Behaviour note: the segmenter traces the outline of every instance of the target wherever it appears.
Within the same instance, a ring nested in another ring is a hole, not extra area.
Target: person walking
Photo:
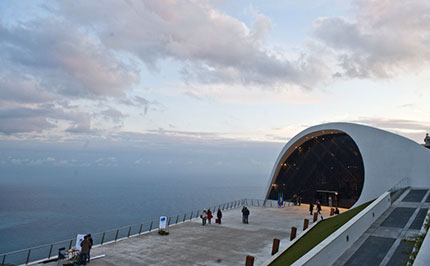
[[[313,212],[314,206],[312,202],[309,204],[309,209],[310,215],[313,215]]]
[[[211,220],[213,216],[211,211],[212,210],[208,209],[207,214],[208,224],[211,224]]]
[[[221,224],[222,213],[220,207],[217,212],[217,215],[218,223]]]
[[[318,199],[316,202],[317,210],[318,214],[321,214],[321,210],[322,210],[320,201]]]
[[[81,247],[81,251],[80,253],[78,265],[82,265],[80,264],[86,265],[87,261],[87,258],[91,244],[89,240],[88,239],[88,235],[86,235],[80,245]]]
[[[206,225],[207,213],[206,209],[204,210],[203,211],[203,212],[200,216],[202,220],[202,224],[203,226]]]
[[[87,261],[89,264],[90,260],[90,252],[93,245],[93,241],[92,236],[93,235],[89,234],[87,236],[90,243],[90,244],[87,257]]]
[[[242,221],[244,224],[248,224],[248,218],[250,213],[249,209],[245,206],[243,206],[242,211],[243,216],[242,217]]]

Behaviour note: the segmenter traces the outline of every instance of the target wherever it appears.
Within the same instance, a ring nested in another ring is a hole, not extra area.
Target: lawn
[[[293,263],[334,232],[347,222],[371,203],[373,201],[370,201],[347,211],[329,219],[324,220],[320,222],[315,226],[295,243],[290,247],[270,265],[272,266],[283,265],[290,265]]]

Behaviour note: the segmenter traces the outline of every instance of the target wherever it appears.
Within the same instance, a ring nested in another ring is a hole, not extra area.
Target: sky
[[[248,154],[246,166],[250,173],[264,174],[270,168],[283,145],[296,134],[310,126],[330,122],[351,122],[373,126],[396,133],[422,143],[426,132],[430,132],[430,113],[428,109],[430,77],[430,2],[425,0],[288,0],[284,1],[200,0],[105,0],[25,1],[1,0],[0,8],[0,148],[4,151],[0,157],[1,167],[41,165],[56,166],[106,163],[111,167],[126,157],[128,162],[137,165],[144,161],[156,168],[155,163],[147,158],[160,153],[159,163],[168,157],[170,162],[184,166],[185,162],[206,165],[204,153],[210,161],[238,166]],[[79,155],[78,147],[92,156]],[[182,153],[170,159],[174,149]],[[130,147],[130,151],[121,151],[123,147]]]

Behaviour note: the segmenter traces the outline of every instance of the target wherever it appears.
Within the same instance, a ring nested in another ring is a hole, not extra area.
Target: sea
[[[130,176],[118,174],[107,178],[103,176],[81,176],[46,178],[29,174],[26,178],[4,178],[0,180],[0,254],[69,239],[75,239],[77,234],[97,233],[116,228],[158,219],[162,216],[174,216],[220,204],[246,198],[262,199],[267,178],[258,179],[253,177],[254,182],[246,182],[247,177],[228,176],[228,172],[221,176],[202,175],[192,177],[184,176],[179,173],[172,173],[172,175],[149,177]]]

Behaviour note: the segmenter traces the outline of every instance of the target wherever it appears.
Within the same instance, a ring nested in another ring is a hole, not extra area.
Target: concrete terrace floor
[[[116,242],[94,247],[91,252],[91,257],[105,253],[105,257],[91,261],[89,265],[203,265],[244,265],[247,254],[255,257],[255,265],[259,265],[266,261],[271,255],[273,238],[281,239],[280,250],[289,243],[291,226],[297,227],[297,236],[302,233],[304,217],[311,221],[307,203],[300,206],[288,206],[283,208],[257,207],[247,207],[250,209],[249,224],[241,224],[241,207],[223,212],[222,225],[214,224],[214,218],[211,225],[201,226],[201,219],[197,219],[169,227],[170,235],[162,236],[155,231],[138,236]],[[329,207],[323,207],[322,215],[328,217]]]

